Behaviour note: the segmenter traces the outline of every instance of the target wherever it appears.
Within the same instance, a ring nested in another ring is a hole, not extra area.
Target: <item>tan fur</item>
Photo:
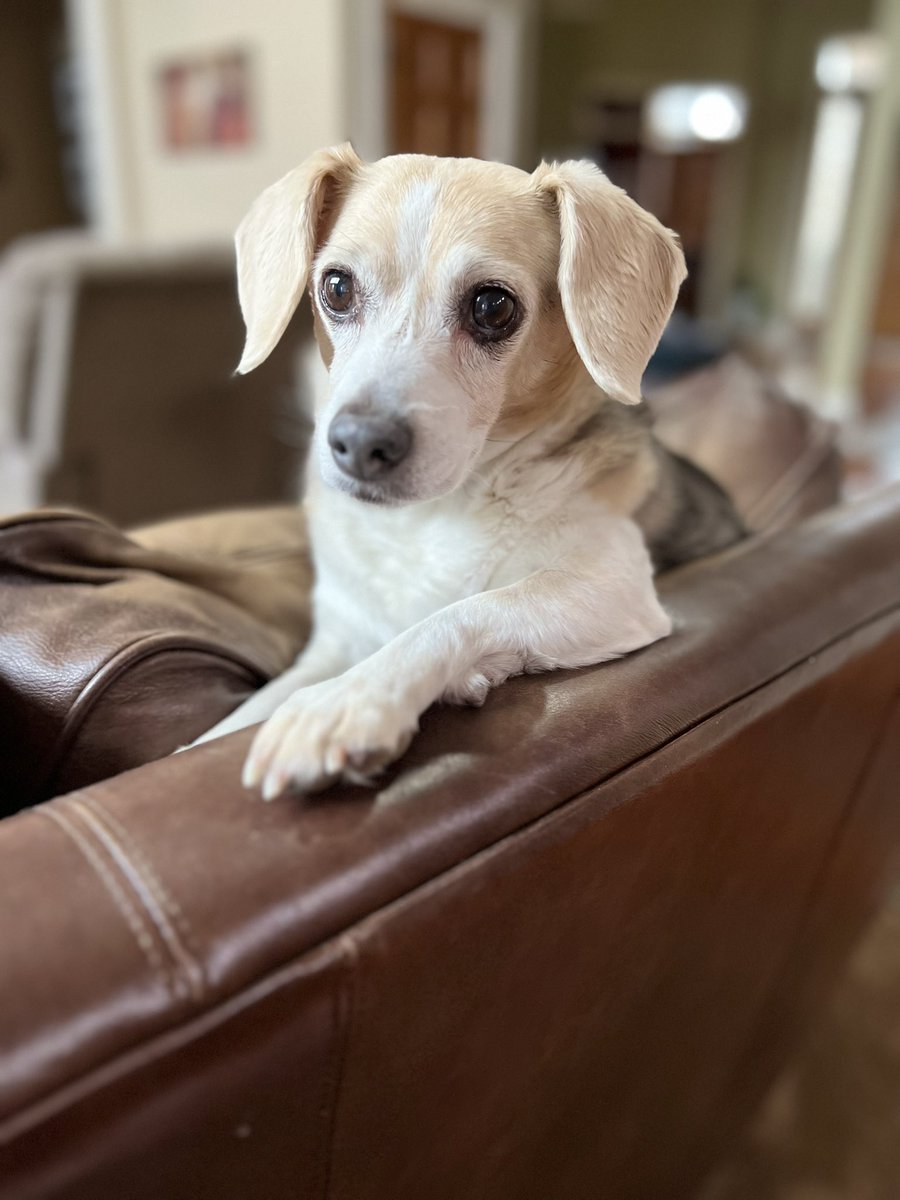
[[[308,273],[330,200],[329,189],[342,188],[362,165],[351,146],[347,145],[320,151],[269,188],[259,197],[239,227],[236,237],[239,300],[247,329],[245,347],[238,371],[245,374],[264,361],[281,337],[306,287]]]
[[[604,176],[595,165],[583,161],[541,165],[534,174],[535,183],[556,198],[561,232],[559,287],[563,306],[575,346],[596,383],[610,396],[625,403],[640,403],[641,377],[671,312],[686,270],[678,238]]]

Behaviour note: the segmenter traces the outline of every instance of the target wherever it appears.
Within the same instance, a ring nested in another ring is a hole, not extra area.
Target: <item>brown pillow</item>
[[[99,519],[72,511],[40,511],[0,521],[0,815],[162,756],[198,736],[294,659],[307,636],[310,572],[301,512],[296,509],[269,509],[166,524],[164,537],[153,528],[127,536]]]

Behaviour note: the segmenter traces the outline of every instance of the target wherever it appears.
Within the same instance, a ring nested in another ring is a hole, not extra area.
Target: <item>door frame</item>
[[[531,168],[534,164],[535,101],[537,0],[346,0],[346,28],[350,36],[352,87],[349,120],[352,140],[364,158],[378,158],[390,152],[388,53],[388,14],[390,10],[459,27],[478,29],[482,37],[480,156]]]

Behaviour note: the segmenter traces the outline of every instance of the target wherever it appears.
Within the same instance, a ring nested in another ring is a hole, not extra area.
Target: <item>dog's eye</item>
[[[475,294],[472,305],[472,319],[476,329],[487,335],[495,337],[511,330],[517,311],[517,302],[509,292],[499,287],[485,287]]]
[[[349,311],[354,301],[354,291],[353,280],[349,273],[337,269],[327,271],[323,277],[321,288],[321,296],[326,307],[335,314],[343,314]]]

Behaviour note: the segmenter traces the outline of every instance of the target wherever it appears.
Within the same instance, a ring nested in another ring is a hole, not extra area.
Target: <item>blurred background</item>
[[[272,359],[246,379],[232,376],[243,339],[233,278],[232,231],[256,194],[315,149],[350,137],[365,158],[406,151],[503,159],[531,169],[541,157],[589,157],[682,237],[691,273],[647,380],[661,382],[728,355],[739,355],[840,426],[849,490],[863,493],[900,475],[900,0],[419,0],[2,0],[0,21],[0,515],[43,503],[79,505],[128,525],[183,511],[293,497],[306,430],[299,401],[317,380],[308,314],[301,310]],[[708,1193],[717,1200],[883,1200],[900,1197],[900,961],[898,917],[889,911],[864,947],[833,1010]]]
[[[271,362],[247,380],[229,377],[241,347],[229,239],[254,195],[315,148],[351,137],[364,157],[409,150],[504,159],[530,169],[541,157],[588,156],[682,236],[691,272],[647,383],[736,350],[826,416],[840,420],[852,491],[900,475],[900,197],[897,150],[900,109],[900,6],[893,0],[505,0],[149,0],[4,0],[0,14],[0,512],[48,501],[81,504],[125,523],[214,504],[282,498],[296,489],[296,456],[306,434],[295,401],[312,369],[305,312]]]

